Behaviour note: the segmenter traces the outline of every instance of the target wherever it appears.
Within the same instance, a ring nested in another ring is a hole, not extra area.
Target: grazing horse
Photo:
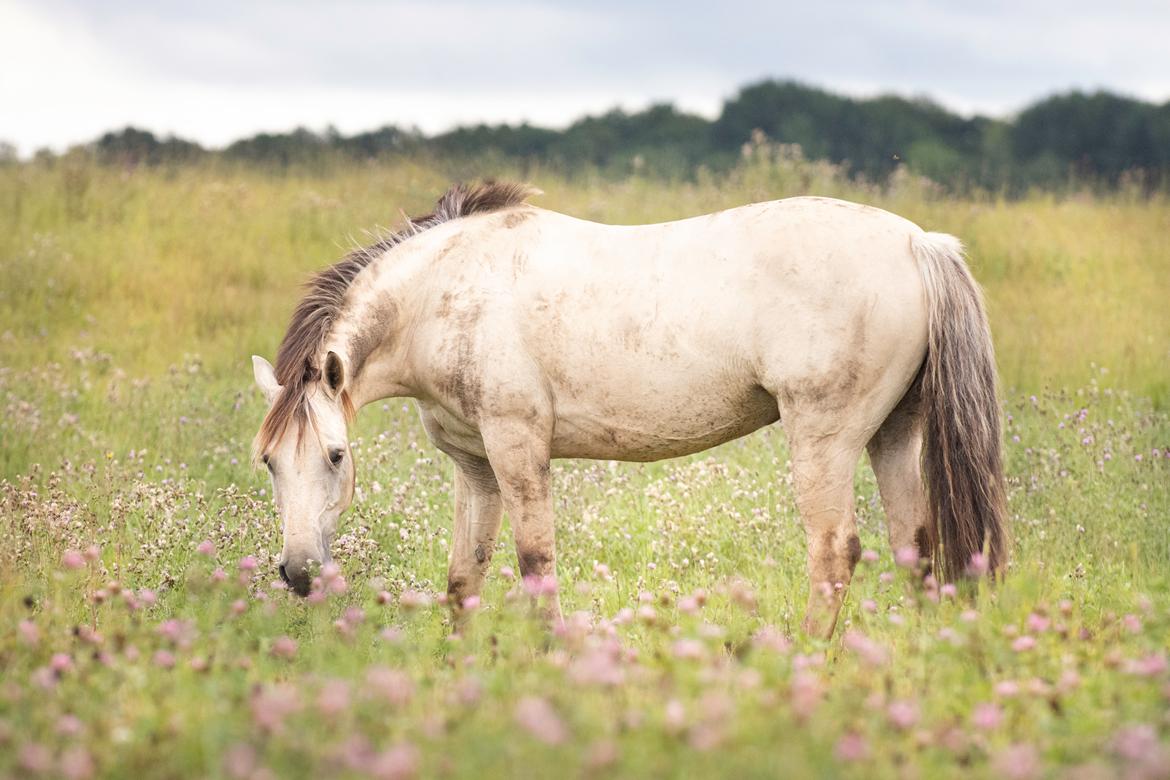
[[[359,408],[386,397],[414,397],[427,435],[455,464],[453,543],[450,549],[448,593],[454,609],[480,591],[506,510],[511,522],[523,577],[554,577],[555,551],[550,459],[582,458],[648,461],[697,453],[780,420],[789,442],[797,505],[807,538],[810,591],[804,627],[812,635],[829,637],[861,551],[854,516],[853,477],[863,449],[868,450],[888,519],[892,548],[908,549],[939,577],[950,579],[974,570],[1000,570],[1008,554],[994,353],[979,289],[966,267],[959,241],[878,209],[815,196],[755,204],[664,224],[613,227],[527,205],[532,189],[508,182],[449,189],[432,212],[368,248],[356,251],[311,279],[277,353],[276,367],[254,356],[254,377],[271,405],[255,441],[255,455],[270,468],[284,539],[279,572],[294,592],[308,593],[313,562],[327,563],[339,516],[352,500],[355,470],[346,429]],[[551,621],[561,619],[555,597],[546,607]]]

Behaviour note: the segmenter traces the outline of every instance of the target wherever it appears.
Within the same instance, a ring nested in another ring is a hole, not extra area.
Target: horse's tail
[[[947,581],[985,568],[996,574],[1006,563],[1009,543],[1005,484],[1002,463],[1000,409],[997,398],[994,351],[980,288],[968,270],[960,241],[951,235],[929,232],[912,234],[911,245],[924,282],[929,313],[928,349],[921,377],[925,427],[923,466],[934,533],[934,570]]]

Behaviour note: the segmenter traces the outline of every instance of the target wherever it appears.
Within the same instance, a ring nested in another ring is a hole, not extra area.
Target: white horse
[[[854,516],[853,475],[863,449],[868,447],[896,551],[908,547],[941,577],[952,578],[986,567],[996,572],[1006,560],[1005,503],[993,350],[979,290],[965,265],[959,241],[880,210],[837,200],[805,197],[751,205],[675,222],[643,226],[605,226],[530,206],[528,187],[502,183],[448,190],[431,214],[318,274],[296,309],[273,366],[254,356],[254,375],[271,405],[254,447],[270,470],[284,537],[280,574],[300,595],[309,591],[312,563],[328,561],[339,515],[350,504],[355,476],[346,428],[358,408],[386,397],[414,397],[429,438],[455,462],[455,513],[447,589],[454,609],[480,590],[506,510],[511,521],[523,577],[554,577],[555,545],[550,458],[590,458],[647,461],[699,452],[780,420],[789,440],[798,508],[807,534],[810,593],[805,629],[829,637],[860,552]],[[561,619],[555,598],[548,607],[550,620]]]

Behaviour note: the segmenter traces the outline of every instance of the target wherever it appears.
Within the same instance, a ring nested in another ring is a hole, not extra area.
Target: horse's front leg
[[[486,573],[489,567],[501,524],[503,504],[495,476],[487,460],[469,456],[456,460],[455,475],[454,525],[452,544],[450,551],[447,589],[449,602],[458,623],[464,617],[463,604],[468,597],[479,596]]]
[[[480,424],[486,453],[497,478],[504,506],[508,514],[515,539],[521,575],[544,588],[544,616],[554,626],[563,623],[558,596],[555,589],[555,535],[550,473],[550,443],[547,428],[530,419],[503,419]]]

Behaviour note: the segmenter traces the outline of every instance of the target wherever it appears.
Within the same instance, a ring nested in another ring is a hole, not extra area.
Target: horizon
[[[661,102],[710,120],[741,87],[767,79],[789,80],[858,100],[883,95],[928,100],[958,115],[1009,119],[1023,108],[1056,93],[1105,91],[1159,104],[1170,100],[1170,54],[1160,42],[1170,36],[1170,9],[1131,0],[1129,15],[1084,4],[1037,3],[1024,10],[996,1],[976,10],[906,0],[878,11],[838,2],[804,12],[796,26],[788,9],[738,2],[718,14],[699,3],[685,3],[667,20],[638,5],[514,2],[490,7],[464,2],[370,4],[357,0],[326,7],[311,2],[290,7],[264,2],[236,9],[218,1],[195,8],[178,3],[135,0],[96,8],[78,0],[0,0],[0,66],[11,76],[0,81],[0,96],[11,109],[0,123],[0,140],[14,144],[22,159],[45,147],[58,152],[128,126],[218,149],[255,134],[333,127],[346,136],[390,125],[434,135],[462,126],[526,123],[555,130],[616,108],[632,113]]]

